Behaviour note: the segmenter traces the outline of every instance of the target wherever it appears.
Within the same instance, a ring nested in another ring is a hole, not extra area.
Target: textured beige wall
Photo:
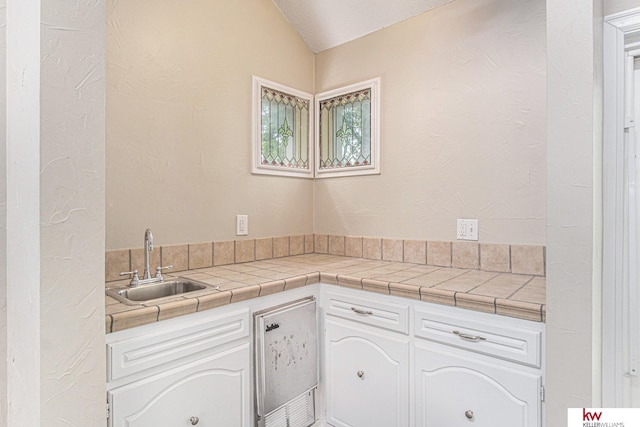
[[[0,11],[0,39],[3,61],[1,66],[0,117],[3,127],[0,181],[2,200],[0,219],[0,311],[3,319],[0,323],[0,426],[106,426],[105,397],[104,246],[105,77],[104,72],[105,4],[103,0],[80,2],[73,0],[0,0]]]
[[[341,46],[319,53],[316,59],[316,93],[380,75],[382,104],[381,115],[382,175],[375,176],[326,179],[315,181],[315,233],[455,240],[456,218],[479,218],[480,241],[500,243],[545,244],[545,1],[503,0],[458,0],[437,9]]]
[[[601,269],[601,196],[602,92],[603,59],[602,55],[603,1],[563,0],[547,0],[548,105],[547,148],[548,167],[547,178],[547,262],[546,417],[548,426],[566,425],[567,407],[600,407],[600,356],[602,349],[600,341]]]
[[[251,175],[251,78],[253,74],[309,92],[313,90],[313,55],[270,0],[223,1],[195,0],[186,2],[165,0],[107,0],[107,178],[106,211],[107,249],[141,246],[145,227],[152,227],[157,244],[235,239],[235,216],[240,213],[249,215],[249,238],[309,233],[313,232],[312,217],[313,182],[309,180]]]
[[[40,180],[39,204],[40,240],[40,350],[41,422],[32,426],[105,426],[105,355],[104,289],[105,205],[105,0],[78,2],[71,0],[41,0],[41,20],[35,28],[40,35],[40,120],[39,163],[36,167]]]

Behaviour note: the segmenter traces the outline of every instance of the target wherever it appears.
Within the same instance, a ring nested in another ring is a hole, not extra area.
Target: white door
[[[640,263],[638,258],[640,254],[640,164],[639,154],[640,132],[637,128],[640,123],[640,50],[630,50],[627,55],[627,102],[626,109],[629,117],[638,117],[639,124],[627,121],[625,144],[624,180],[625,211],[626,217],[624,221],[625,230],[624,275],[625,290],[623,298],[625,302],[623,309],[624,313],[623,344],[626,367],[627,382],[625,380],[624,406],[640,407],[640,302],[639,298],[640,276]]]
[[[236,427],[249,426],[250,400],[250,359],[249,344],[244,344],[230,350],[215,354],[185,365],[113,390],[108,394],[111,407],[110,427],[136,427],[187,426],[209,427],[232,426]]]
[[[415,381],[416,427],[539,427],[541,412],[540,396],[541,376],[511,363],[485,357],[463,350],[451,348],[435,344],[430,345],[417,343],[415,350]]]
[[[409,347],[407,339],[397,334],[375,328],[351,324],[347,321],[326,318],[325,350],[326,408],[327,414],[326,421],[331,425],[337,427],[406,427],[408,423],[409,408],[408,403],[408,373]]]
[[[632,10],[604,18],[604,118],[602,155],[603,159],[603,210],[602,331],[602,407],[640,407],[640,298],[640,259],[640,165],[638,160],[640,129],[640,11]]]

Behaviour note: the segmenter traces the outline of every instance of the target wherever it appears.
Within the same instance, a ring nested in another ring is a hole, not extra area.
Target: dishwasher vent
[[[291,401],[281,408],[273,412],[265,417],[265,427],[307,427],[315,422],[314,400],[313,391],[310,391]]]

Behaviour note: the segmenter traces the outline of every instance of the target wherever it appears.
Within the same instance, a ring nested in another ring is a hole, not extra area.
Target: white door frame
[[[627,64],[627,51],[631,48],[638,49],[640,44],[631,45],[627,40],[632,36],[640,36],[640,8],[605,17],[604,23],[604,43],[603,47],[604,65],[603,169],[603,228],[602,327],[602,399],[603,407],[622,407],[628,400],[625,396],[625,380],[629,375],[638,373],[635,364],[638,354],[630,349],[624,335],[633,321],[629,321],[629,309],[623,304],[629,304],[629,289],[625,277],[628,264],[625,260],[625,197],[624,191],[625,151],[625,127],[633,126],[631,117],[626,117],[625,94],[625,68]],[[629,335],[638,333],[637,329],[633,329]]]

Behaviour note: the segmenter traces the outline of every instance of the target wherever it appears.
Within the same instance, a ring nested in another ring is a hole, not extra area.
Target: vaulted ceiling
[[[342,44],[396,23],[405,20],[452,1],[453,0],[273,0],[277,6],[311,49],[316,53]]]

